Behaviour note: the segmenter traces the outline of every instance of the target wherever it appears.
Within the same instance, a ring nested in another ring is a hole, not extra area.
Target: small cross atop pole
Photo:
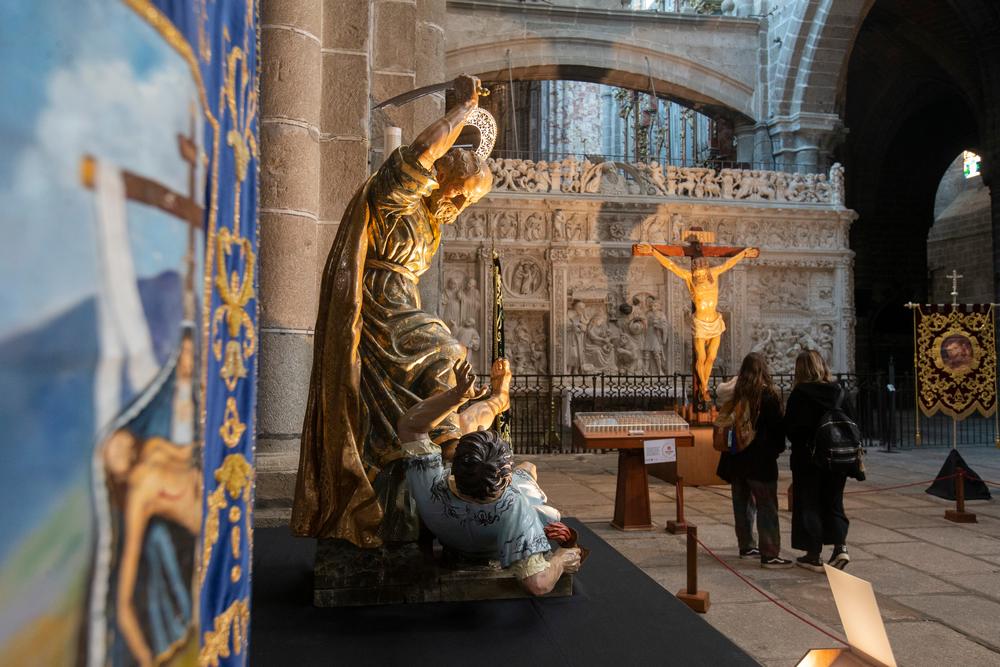
[[[953,269],[952,273],[946,276],[946,278],[950,278],[952,281],[952,288],[951,295],[953,300],[951,305],[957,305],[958,289],[958,280],[964,277],[962,274],[958,274],[956,270]]]

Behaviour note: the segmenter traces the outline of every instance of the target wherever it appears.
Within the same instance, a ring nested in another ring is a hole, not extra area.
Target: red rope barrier
[[[724,567],[753,589],[780,608],[828,637],[846,646],[849,645],[847,641],[825,630],[792,609],[786,606],[759,587],[727,563],[699,539],[697,539],[698,544],[710,555]]]
[[[848,495],[872,493],[914,486],[924,485],[933,483],[937,481],[952,479],[956,477],[959,473],[952,473],[952,474],[932,479],[902,484],[897,485],[852,491],[845,492],[844,495]]]

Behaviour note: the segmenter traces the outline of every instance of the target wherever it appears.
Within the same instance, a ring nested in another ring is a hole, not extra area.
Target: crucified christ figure
[[[677,246],[654,246],[647,244],[638,244],[633,247],[633,255],[650,255],[656,258],[661,265],[685,281],[694,306],[692,326],[694,351],[695,393],[707,405],[710,399],[708,381],[719,350],[722,334],[725,330],[724,320],[718,310],[718,279],[721,274],[732,268],[744,258],[755,258],[759,256],[758,248],[745,248],[728,257],[724,263],[714,267],[710,266],[708,257],[701,252],[710,249],[696,242],[688,246],[695,251],[692,257],[690,270],[685,269],[674,262],[660,249],[672,251]]]

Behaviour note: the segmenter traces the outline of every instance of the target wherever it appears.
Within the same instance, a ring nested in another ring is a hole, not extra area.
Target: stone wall
[[[935,203],[935,221],[928,234],[927,253],[929,281],[929,298],[932,303],[951,303],[952,280],[946,276],[954,270],[963,276],[958,285],[959,299],[961,303],[988,303],[992,301],[992,246],[993,240],[990,195],[980,176],[965,179],[960,155],[949,168],[942,180]]]
[[[319,281],[326,257],[349,199],[369,174],[370,165],[380,163],[383,125],[399,126],[405,143],[443,111],[443,96],[429,97],[405,107],[371,114],[373,103],[444,77],[444,0],[261,0],[261,163],[260,264],[261,339],[258,407],[257,498],[255,518],[262,525],[287,521],[298,462],[299,440],[311,367],[312,337],[318,302]],[[433,287],[433,274],[425,281]]]

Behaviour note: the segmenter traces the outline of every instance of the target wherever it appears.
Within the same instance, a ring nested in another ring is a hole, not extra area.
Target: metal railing
[[[574,446],[572,440],[572,421],[577,412],[644,410],[680,410],[691,399],[692,375],[677,374],[650,376],[642,375],[561,374],[557,375],[514,375],[511,388],[511,435],[515,452],[521,454],[592,452]],[[852,395],[856,418],[867,446],[891,450],[917,447],[913,381],[911,376],[896,376],[893,383],[885,372],[872,374],[839,374],[837,379]],[[958,446],[978,446],[993,445],[996,437],[995,420],[974,414],[957,425]],[[952,441],[952,419],[944,415],[927,418],[920,414],[921,446],[950,446]],[[789,375],[774,375],[775,383],[785,400],[792,389],[793,377]],[[722,376],[712,376],[709,389],[714,396]]]

